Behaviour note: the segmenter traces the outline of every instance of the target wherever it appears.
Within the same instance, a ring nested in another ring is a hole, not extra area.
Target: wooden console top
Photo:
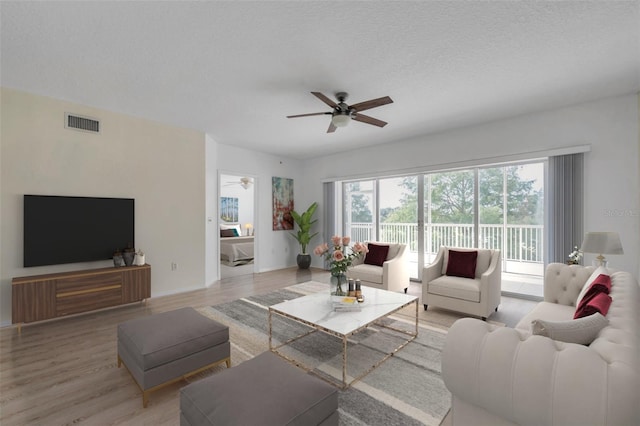
[[[93,276],[117,272],[123,272],[132,270],[150,268],[149,263],[141,266],[133,266],[111,267],[64,272],[47,274],[29,276],[19,277],[14,277],[12,280],[12,285],[31,283],[39,281],[46,281],[61,278],[74,278],[86,276]]]

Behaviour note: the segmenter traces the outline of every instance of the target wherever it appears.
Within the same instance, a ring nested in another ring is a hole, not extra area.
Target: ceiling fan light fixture
[[[349,114],[345,113],[341,113],[339,114],[334,114],[332,118],[332,124],[336,127],[344,127],[348,125],[351,120],[351,118]]]
[[[249,188],[252,183],[251,179],[247,178],[248,177],[244,177],[240,179],[240,184],[245,190]]]

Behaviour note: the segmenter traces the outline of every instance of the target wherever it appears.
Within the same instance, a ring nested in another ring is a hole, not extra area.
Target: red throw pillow
[[[607,294],[609,294],[611,289],[611,279],[609,275],[601,274],[591,283],[590,289],[596,287],[600,289]]]
[[[589,301],[581,308],[583,309],[578,308],[574,315],[574,319],[576,319],[592,315],[598,312],[605,316],[608,312],[612,299],[609,295],[603,292],[599,292]]]
[[[389,245],[378,245],[370,243],[368,245],[368,252],[365,257],[364,262],[366,264],[374,265],[379,266],[383,266],[383,264],[386,260],[388,253],[389,249]]]
[[[600,274],[591,284],[578,304],[576,312],[581,311],[594,297],[600,293],[609,294],[611,287],[611,281],[610,276],[604,274]]]
[[[478,251],[461,251],[449,250],[448,263],[446,273],[447,276],[455,276],[467,278],[475,278],[475,274]]]

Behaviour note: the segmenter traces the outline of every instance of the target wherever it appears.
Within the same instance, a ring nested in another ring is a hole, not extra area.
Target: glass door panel
[[[417,176],[389,178],[379,180],[379,241],[385,242],[406,244],[409,251],[410,278],[418,279],[418,223]]]
[[[436,254],[440,246],[463,247],[475,247],[474,231],[475,187],[473,170],[464,170],[451,172],[435,173],[429,175],[427,180],[429,184],[425,186],[425,190],[430,192],[425,200],[429,202],[425,207],[425,212],[429,221],[425,221],[428,234],[426,249],[427,253]]]
[[[543,276],[544,193],[544,162],[505,167],[506,191],[506,231],[504,257],[506,263],[504,272],[538,275]]]
[[[367,181],[347,182],[343,185],[344,227],[344,232],[345,236],[350,236],[353,242],[359,242],[372,241],[377,239],[375,220],[376,216],[375,195],[375,180],[369,180]]]
[[[478,174],[479,218],[478,224],[479,228],[478,243],[478,248],[493,249],[501,250],[504,254],[503,246],[504,238],[505,208],[506,205],[504,195],[506,182],[505,179],[504,167],[496,167],[492,168],[480,169]]]

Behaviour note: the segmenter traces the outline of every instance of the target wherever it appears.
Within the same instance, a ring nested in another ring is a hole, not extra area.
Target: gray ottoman
[[[149,393],[160,388],[223,362],[230,368],[229,328],[198,313],[192,308],[183,308],[177,310],[153,315],[128,321],[118,325],[118,367],[124,364],[142,391],[143,397],[143,407],[147,406]]]
[[[263,426],[298,425],[302,426],[315,425],[338,425],[338,393],[337,389],[320,379],[306,373],[271,352],[264,352],[256,357],[230,369],[191,384],[180,390],[180,426],[228,425],[259,425]]]

